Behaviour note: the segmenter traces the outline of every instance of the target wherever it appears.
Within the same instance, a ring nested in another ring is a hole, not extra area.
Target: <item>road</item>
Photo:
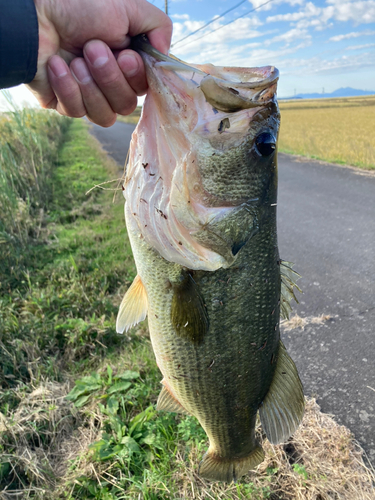
[[[283,338],[289,352],[296,363],[307,395],[316,397],[323,412],[333,414],[339,423],[349,427],[366,452],[371,462],[375,463],[375,307],[375,175],[352,169],[314,161],[310,161],[279,153],[279,180],[278,227],[280,254],[283,259],[294,262],[296,270],[303,276],[298,282],[303,291],[299,305],[295,305],[294,312],[304,319],[324,315],[331,317],[321,324],[308,323],[303,330],[299,328],[283,333]],[[92,131],[112,157],[123,167],[133,126],[119,122],[109,129],[92,126]]]

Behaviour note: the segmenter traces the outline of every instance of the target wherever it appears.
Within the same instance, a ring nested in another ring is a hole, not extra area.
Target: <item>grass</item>
[[[349,98],[284,101],[279,102],[281,114],[281,124],[279,142],[279,151],[286,153],[301,155],[329,162],[354,166],[371,170],[375,169],[375,144],[373,138],[373,132],[375,125],[375,96]]]
[[[45,213],[48,209],[53,197],[53,186],[50,179],[52,166],[57,156],[59,147],[69,124],[69,119],[60,117],[55,113],[32,109],[19,110],[13,106],[13,111],[0,115],[0,246],[3,259],[14,257],[16,249],[22,248],[41,236],[45,223]],[[11,106],[13,105],[9,95],[4,92]]]
[[[92,137],[88,136],[86,123],[77,120],[70,126],[51,172],[53,199],[46,214],[46,238],[23,249],[21,265],[14,266],[10,275],[1,267],[0,313],[1,317],[0,352],[0,497],[5,498],[121,500],[199,500],[292,499],[327,500],[336,499],[361,500],[373,498],[373,473],[364,466],[361,451],[346,428],[338,426],[330,417],[321,414],[315,402],[309,402],[303,425],[287,444],[276,446],[269,445],[258,427],[259,439],[263,441],[267,456],[259,468],[234,485],[210,484],[197,476],[197,466],[207,447],[206,437],[195,418],[156,412],[155,407],[161,376],[155,362],[146,325],[141,324],[126,336],[117,335],[114,328],[117,309],[123,294],[136,274],[123,222],[123,198],[119,196],[113,201],[113,192],[97,189],[85,194],[90,187],[118,176],[118,167],[111,163]]]

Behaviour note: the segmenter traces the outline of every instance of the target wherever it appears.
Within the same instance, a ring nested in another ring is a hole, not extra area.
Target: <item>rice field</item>
[[[367,97],[303,100],[279,101],[281,116],[281,127],[279,141],[279,151],[319,159],[329,162],[349,165],[367,169],[375,169],[375,96],[365,96]]]

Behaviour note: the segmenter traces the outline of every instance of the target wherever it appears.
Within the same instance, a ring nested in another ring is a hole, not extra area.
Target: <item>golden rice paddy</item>
[[[355,166],[367,169],[375,169],[375,96],[365,96],[367,97],[303,100],[279,101],[281,116],[281,125],[279,141],[279,151],[287,153],[305,156],[331,162]]]

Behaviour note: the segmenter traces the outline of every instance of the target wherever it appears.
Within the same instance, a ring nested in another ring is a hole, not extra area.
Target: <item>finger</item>
[[[138,0],[134,3],[136,11],[130,13],[129,18],[130,23],[129,28],[129,36],[135,36],[142,33],[147,33],[150,43],[158,50],[166,54],[170,47],[173,26],[170,18],[163,12],[150,3],[144,0]]]
[[[85,61],[83,58],[76,58],[71,63],[70,68],[73,75],[76,79],[79,86],[85,107],[87,111],[87,117],[93,122],[103,127],[108,127],[114,124],[116,120],[116,113],[114,112],[106,98],[96,84],[92,77]]]
[[[112,52],[106,44],[99,40],[93,40],[84,45],[84,57],[89,70],[98,87],[106,98],[113,110],[117,113],[125,115],[131,113],[136,108],[137,102],[137,97],[135,92],[127,82]]]
[[[146,92],[148,87],[144,65],[141,56],[135,52],[131,50],[124,50],[118,54],[117,63],[124,75],[126,80],[130,86],[138,96],[144,95]]]
[[[57,98],[56,109],[59,113],[72,117],[80,117],[85,116],[86,111],[78,84],[72,75],[66,62],[59,56],[55,55],[50,58],[48,62],[48,75],[50,84]],[[51,108],[51,102],[49,106]]]

